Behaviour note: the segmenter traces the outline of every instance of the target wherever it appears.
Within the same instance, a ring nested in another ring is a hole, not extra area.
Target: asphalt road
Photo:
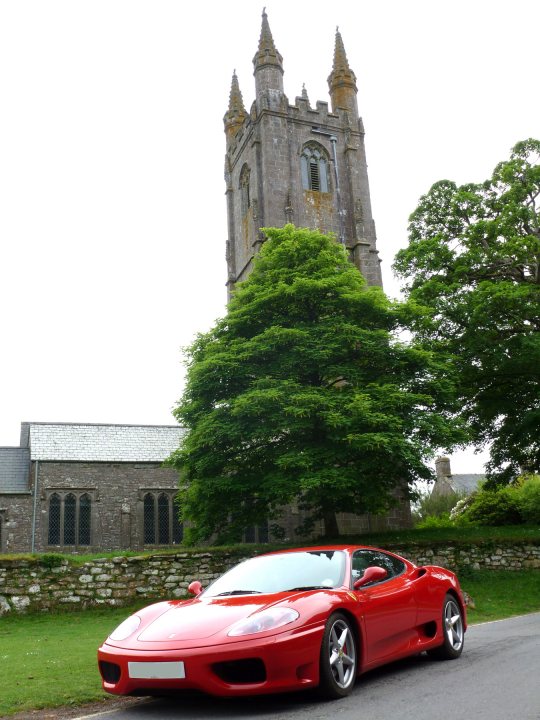
[[[465,646],[461,659],[443,662],[434,661],[423,655],[393,664],[366,674],[358,679],[353,693],[345,699],[323,703],[312,693],[227,700],[196,696],[152,700],[144,699],[125,709],[91,715],[81,715],[77,719],[95,718],[101,720],[221,720],[250,718],[264,720],[270,716],[274,720],[377,720],[434,720],[438,718],[457,720],[540,720],[540,612],[531,615],[470,627],[466,634]]]

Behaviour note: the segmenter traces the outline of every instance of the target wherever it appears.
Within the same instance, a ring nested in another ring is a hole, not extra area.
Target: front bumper
[[[173,650],[127,650],[104,643],[98,651],[103,690],[120,695],[139,694],[173,690],[193,689],[217,696],[238,696],[290,691],[316,686],[319,682],[319,659],[324,626],[318,626],[307,629],[287,632],[268,637],[227,643],[208,647]],[[183,661],[185,670],[185,678],[179,679],[133,678],[129,677],[128,662],[160,662]],[[245,668],[247,672],[242,677]]]

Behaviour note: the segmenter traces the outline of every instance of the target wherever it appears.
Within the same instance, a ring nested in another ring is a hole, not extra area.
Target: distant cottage
[[[481,484],[486,480],[485,474],[452,474],[450,460],[451,459],[445,456],[437,457],[435,464],[436,470],[436,480],[431,493],[434,496],[447,496],[451,495],[458,496],[468,496],[478,489]]]

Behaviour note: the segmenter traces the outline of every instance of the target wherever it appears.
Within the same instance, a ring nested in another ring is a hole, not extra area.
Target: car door
[[[416,623],[417,610],[416,587],[409,568],[401,559],[381,551],[367,550],[358,550],[353,553],[352,564],[352,576],[353,582],[361,577],[366,567],[377,566],[385,568],[389,574],[384,580],[359,588],[356,592],[361,608],[366,636],[365,661],[367,665],[375,665],[406,654],[414,645],[417,640]]]

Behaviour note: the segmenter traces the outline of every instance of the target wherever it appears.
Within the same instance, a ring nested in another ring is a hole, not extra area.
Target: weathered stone
[[[20,611],[24,610],[28,608],[30,604],[30,598],[27,596],[12,596],[11,601],[15,610]]]

